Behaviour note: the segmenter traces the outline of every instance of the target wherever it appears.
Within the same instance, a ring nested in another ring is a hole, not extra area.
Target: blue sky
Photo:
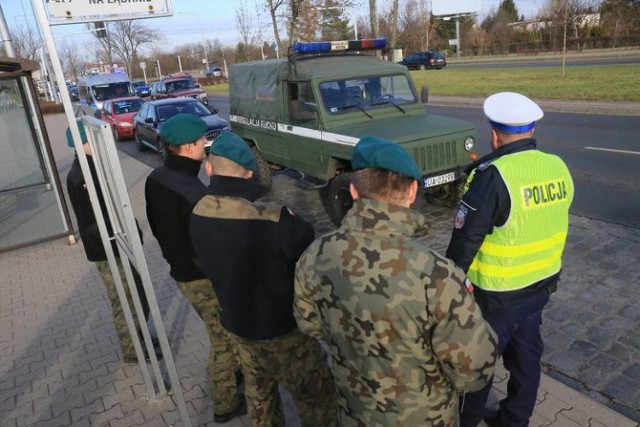
[[[225,45],[234,45],[238,40],[236,28],[236,6],[242,1],[247,10],[254,10],[255,0],[172,0],[174,16],[167,18],[157,18],[145,20],[145,24],[162,32],[165,36],[165,43],[172,45],[178,45],[189,42],[199,42],[203,36],[207,39],[217,39]],[[10,28],[17,24],[24,25],[26,16],[32,26],[35,21],[30,0],[0,0],[5,17]],[[545,2],[545,0],[514,0],[519,11],[527,18],[532,17]],[[53,28],[54,36],[78,32],[85,30],[84,25],[66,25]],[[481,16],[485,15],[498,6],[501,0],[481,0],[482,8],[480,12]],[[359,0],[362,6],[352,13],[357,17],[366,16],[368,2],[364,0]],[[79,43],[89,39],[88,35],[71,36]],[[392,0],[378,0],[379,9],[384,8]],[[265,38],[272,38],[270,31],[265,31]],[[268,17],[265,12],[262,19],[268,22]]]

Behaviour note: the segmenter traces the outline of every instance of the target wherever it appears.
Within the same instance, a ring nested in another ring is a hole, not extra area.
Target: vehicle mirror
[[[420,98],[422,103],[424,104],[428,103],[429,91],[427,86],[423,86],[421,87],[421,91]]]
[[[145,123],[153,124],[154,123],[154,119],[152,117],[148,117],[145,119]]]
[[[199,83],[195,83],[195,88],[201,88],[201,84]]]

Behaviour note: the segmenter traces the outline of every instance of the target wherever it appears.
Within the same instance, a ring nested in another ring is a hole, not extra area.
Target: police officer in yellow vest
[[[455,218],[453,233],[446,255],[468,274],[468,288],[473,292],[485,318],[498,335],[500,352],[506,369],[510,372],[507,397],[501,401],[497,414],[484,411],[491,384],[480,391],[466,395],[461,401],[461,427],[475,427],[483,418],[491,426],[527,426],[534,407],[541,374],[540,362],[543,346],[540,330],[543,309],[556,287],[561,269],[561,260],[568,229],[568,213],[574,192],[572,178],[566,165],[559,157],[539,151],[533,138],[535,123],[544,116],[540,107],[527,97],[516,93],[502,92],[491,96],[484,102],[484,112],[490,122],[492,152],[477,162],[467,181],[467,188]]]

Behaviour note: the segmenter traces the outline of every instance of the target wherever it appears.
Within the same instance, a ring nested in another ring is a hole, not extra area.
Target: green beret
[[[202,137],[207,131],[207,124],[198,116],[191,114],[177,114],[166,121],[162,127],[160,134],[163,141],[167,144],[179,146],[184,144],[193,143]]]
[[[234,133],[230,131],[224,131],[215,139],[209,151],[210,154],[226,158],[239,164],[247,169],[255,171],[257,170],[255,159],[251,150],[244,140]]]
[[[85,132],[84,125],[83,125],[81,120],[77,120],[77,124],[79,131],[82,143],[84,144],[84,143],[88,142],[88,139]],[[72,148],[74,148],[75,147],[73,139],[70,128],[68,127],[66,131],[67,145]]]
[[[370,168],[379,168],[399,173],[417,180],[421,179],[422,174],[411,155],[402,147],[392,141],[369,136],[361,138],[356,145],[352,155],[352,166],[354,170]]]

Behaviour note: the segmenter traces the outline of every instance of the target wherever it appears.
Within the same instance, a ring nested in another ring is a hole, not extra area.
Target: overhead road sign
[[[62,25],[88,22],[148,18],[172,16],[171,0],[43,0],[50,25]]]
[[[460,14],[471,13],[480,11],[482,6],[482,0],[432,0],[432,12],[434,16],[438,16]]]

